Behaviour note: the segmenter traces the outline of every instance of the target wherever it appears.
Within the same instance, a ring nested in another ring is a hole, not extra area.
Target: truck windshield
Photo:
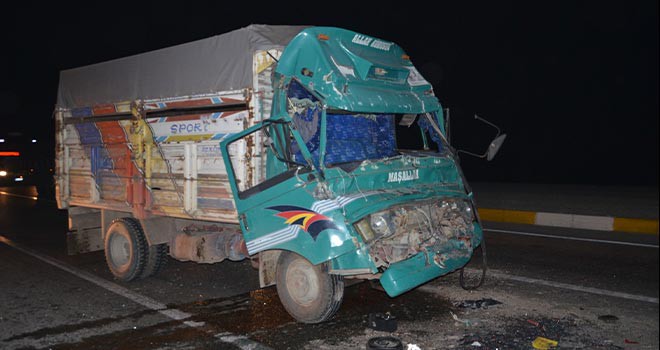
[[[426,114],[376,114],[354,113],[343,111],[326,111],[326,138],[325,165],[330,166],[367,160],[374,160],[394,157],[403,154],[411,154],[421,156],[444,156],[449,151],[443,140],[438,134]],[[294,80],[289,86],[288,111],[296,127],[312,156],[314,162],[318,165],[319,161],[322,108],[320,101]],[[290,150],[293,160],[298,163],[306,164],[297,143],[293,140]],[[430,119],[437,120],[435,113],[429,113]]]
[[[409,154],[421,156],[445,156],[448,149],[425,114],[363,114],[333,113],[327,112],[325,165],[328,166],[359,161],[383,159],[397,156],[403,154]],[[301,115],[295,114],[293,120],[296,128],[300,133],[316,164],[319,162],[320,142],[320,111],[311,111],[309,115]],[[295,161],[301,164],[305,163],[298,145],[295,141],[291,144],[291,152]],[[432,119],[435,115],[431,114]]]
[[[411,153],[419,155],[439,155],[445,151],[442,141],[424,114],[415,115],[397,114],[351,114],[327,113],[327,137],[325,161],[327,166],[357,161],[372,160],[394,157],[404,153]]]

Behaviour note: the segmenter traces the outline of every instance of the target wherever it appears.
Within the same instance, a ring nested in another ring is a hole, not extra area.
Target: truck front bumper
[[[417,254],[405,260],[390,265],[380,278],[380,282],[386,292],[390,297],[394,297],[406,292],[437,277],[450,273],[466,265],[472,255],[472,247],[461,241],[452,240],[446,245],[446,249],[437,253],[432,251],[428,251]]]

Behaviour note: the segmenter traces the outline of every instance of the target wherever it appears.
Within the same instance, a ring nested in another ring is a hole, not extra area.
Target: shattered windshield
[[[424,114],[415,115],[395,114],[343,114],[327,113],[327,139],[325,161],[326,165],[331,165],[357,161],[382,159],[396,156],[406,153],[436,155],[444,150],[441,138],[437,134]]]
[[[326,149],[324,163],[329,166],[367,160],[375,160],[398,156],[403,154],[443,156],[448,149],[438,134],[426,114],[376,114],[354,113],[342,111],[326,111]],[[319,161],[322,107],[319,101],[294,80],[289,88],[288,105],[289,113],[293,120],[295,126],[312,156],[314,162],[318,165]],[[305,164],[300,148],[293,140],[290,151],[295,162]],[[436,120],[435,113],[430,113],[431,119]]]

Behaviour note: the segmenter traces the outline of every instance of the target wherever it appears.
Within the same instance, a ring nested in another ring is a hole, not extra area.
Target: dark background
[[[658,1],[481,2],[434,2],[431,8],[428,2],[369,3],[307,2],[295,5],[283,2],[260,3],[244,1],[237,5],[218,1],[211,3],[178,2],[174,5],[163,2],[128,3],[110,2],[44,5],[30,2],[4,4],[0,27],[2,50],[0,61],[0,137],[11,132],[20,132],[27,138],[37,138],[44,154],[52,154],[53,142],[52,112],[55,104],[59,70],[95,63],[216,35],[254,23],[277,24],[301,24],[342,27],[395,42],[404,48],[420,71],[432,84],[441,103],[451,110],[453,143],[460,148],[479,152],[487,146],[496,130],[472,120],[475,113],[499,125],[509,136],[498,157],[491,162],[463,156],[463,163],[467,177],[477,181],[568,183],[606,185],[658,185]]]

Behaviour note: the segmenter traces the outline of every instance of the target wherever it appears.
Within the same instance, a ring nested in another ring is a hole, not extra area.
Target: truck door
[[[221,148],[240,223],[250,255],[262,250],[278,242],[266,242],[264,237],[258,244],[251,241],[281,229],[283,222],[273,214],[271,207],[280,203],[285,197],[287,202],[300,204],[314,200],[301,186],[302,178],[307,182],[314,177],[312,167],[294,163],[287,149],[288,144],[299,137],[294,136],[287,122],[278,122],[269,120],[233,135],[221,143]],[[274,240],[278,239],[276,234]]]

